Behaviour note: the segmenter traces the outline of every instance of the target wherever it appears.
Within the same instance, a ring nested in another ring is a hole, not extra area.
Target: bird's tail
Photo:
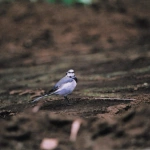
[[[51,93],[46,94],[38,97],[31,101],[31,103],[32,103],[36,102],[45,97],[47,97],[51,95],[55,94],[55,92],[51,92]]]
[[[45,95],[38,97],[31,101],[31,103],[37,102],[38,101],[43,98],[48,96],[46,93]]]

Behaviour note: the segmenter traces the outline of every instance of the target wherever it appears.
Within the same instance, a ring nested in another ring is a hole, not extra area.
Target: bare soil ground
[[[58,144],[55,149],[57,150],[68,149],[79,150],[84,149],[88,150],[111,149],[150,149],[150,108],[150,10],[150,2],[145,0],[136,1],[128,0],[126,1],[102,1],[95,5],[89,6],[80,6],[68,7],[61,5],[50,5],[43,3],[26,3],[28,2],[5,3],[0,5],[0,85],[0,149],[5,150],[25,150],[29,149],[34,150],[40,149],[41,142],[45,138],[53,138],[57,140]],[[70,68],[74,69],[79,80],[77,87],[73,93],[69,96],[71,105],[67,105],[63,97],[53,96],[46,98],[37,103],[31,104],[30,101],[35,97],[47,92],[65,73]],[[72,125],[73,121],[80,121],[80,127],[75,142],[70,140]]]

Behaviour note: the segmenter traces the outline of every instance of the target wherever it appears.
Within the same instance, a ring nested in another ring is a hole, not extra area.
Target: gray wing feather
[[[74,79],[64,76],[66,77],[64,77],[56,83],[54,87],[56,88],[57,86],[59,89],[60,86],[66,83],[74,81],[72,80]]]
[[[66,83],[74,81],[73,80],[73,79],[66,76],[64,77],[56,83],[53,87],[48,93],[48,95],[50,95],[54,93],[56,92],[54,91],[57,91],[62,85]]]

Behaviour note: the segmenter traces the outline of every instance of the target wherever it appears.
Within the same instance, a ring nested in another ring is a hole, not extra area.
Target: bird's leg
[[[67,100],[68,104],[69,106],[70,104],[69,100],[67,96],[64,96],[65,100]]]

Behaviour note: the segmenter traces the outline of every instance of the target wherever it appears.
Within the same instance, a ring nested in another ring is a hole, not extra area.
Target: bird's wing
[[[73,79],[66,76],[64,77],[55,84],[55,87],[59,87],[66,83],[74,81],[73,80]]]
[[[62,86],[65,84],[73,81],[73,79],[65,76],[66,77],[64,77],[56,83],[54,87],[48,92],[50,94],[56,91]]]

